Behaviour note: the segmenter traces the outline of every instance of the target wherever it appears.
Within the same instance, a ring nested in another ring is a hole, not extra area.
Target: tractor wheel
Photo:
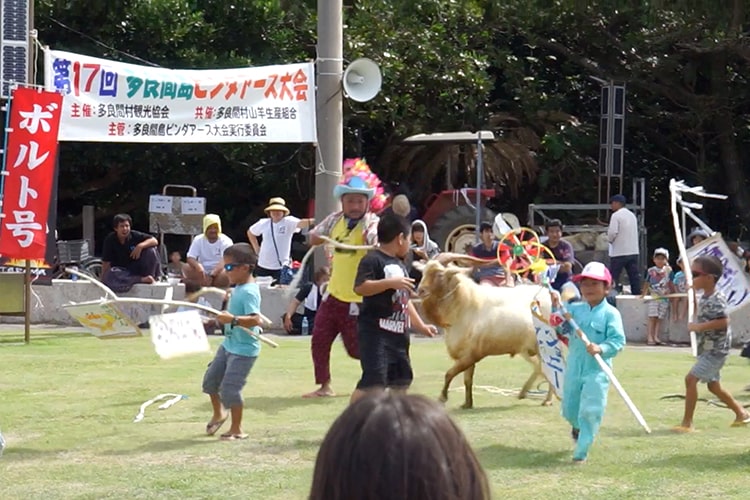
[[[476,242],[475,234],[476,222],[476,217],[475,210],[468,206],[462,205],[455,208],[443,214],[434,224],[430,232],[430,238],[434,240],[444,252],[465,253],[470,253],[471,248]],[[480,220],[490,222],[494,220],[495,214],[487,208],[483,208],[482,216]]]

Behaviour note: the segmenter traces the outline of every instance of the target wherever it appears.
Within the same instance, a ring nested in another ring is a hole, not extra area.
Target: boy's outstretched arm
[[[411,324],[417,331],[429,337],[433,337],[438,333],[437,328],[433,325],[429,324],[425,324],[415,307],[413,303],[410,301],[407,306]]]
[[[406,290],[410,292],[414,290],[414,279],[407,277],[395,277],[378,280],[365,280],[360,283],[355,284],[354,288],[354,292],[363,297],[375,295],[386,291],[390,289],[396,290],[401,289]]]

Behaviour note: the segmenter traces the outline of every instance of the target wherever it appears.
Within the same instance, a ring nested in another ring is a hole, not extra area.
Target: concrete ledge
[[[647,301],[637,296],[625,295],[619,295],[616,299],[618,309],[622,315],[627,342],[646,343],[648,316]],[[732,330],[734,347],[739,347],[750,338],[750,304],[746,304],[730,313],[730,322]],[[669,315],[662,322],[659,338],[663,341],[678,344],[690,344],[690,339],[687,328],[687,319],[680,322],[669,321]]]
[[[65,326],[80,326],[62,307],[67,304],[98,300],[105,296],[104,292],[96,286],[84,280],[53,280],[52,286],[32,285],[32,297],[31,324],[49,324]],[[274,322],[269,331],[283,331],[282,317],[291,298],[285,299],[283,288],[261,288],[261,307],[263,314]],[[128,293],[119,294],[124,297],[134,297],[154,299],[164,299],[168,288],[173,288],[173,300],[183,300],[185,296],[184,284],[154,283],[156,284],[136,284]],[[121,309],[137,323],[147,322],[149,315],[160,313],[161,306],[137,304],[121,304]],[[0,323],[23,323],[23,316],[0,316]],[[206,296],[215,309],[221,309],[221,300],[214,295]]]

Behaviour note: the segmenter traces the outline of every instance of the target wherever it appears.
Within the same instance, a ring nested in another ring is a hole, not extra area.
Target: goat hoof
[[[447,402],[447,395],[445,395],[441,394],[438,398],[438,402],[439,400],[442,404],[443,403]]]
[[[527,395],[527,393],[523,392],[521,393],[519,393],[518,398],[519,400],[526,399]]]
[[[472,409],[473,407],[473,403],[469,403],[467,402],[461,405],[462,410],[463,409]]]
[[[552,406],[552,401],[551,401],[547,400],[549,401],[544,401],[542,402],[542,406],[547,407]]]

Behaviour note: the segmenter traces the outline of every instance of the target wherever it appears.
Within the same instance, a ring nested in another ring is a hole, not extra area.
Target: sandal
[[[213,436],[223,425],[227,421],[227,416],[222,419],[217,421],[209,422],[206,426],[206,434],[209,436]]]
[[[220,436],[221,441],[243,440],[248,438],[249,434],[244,433],[240,434],[225,433]]]
[[[672,428],[673,432],[680,433],[682,434],[695,432],[695,429],[692,427],[687,427],[679,425]]]
[[[750,414],[746,414],[742,420],[736,420],[729,426],[734,427],[742,427],[747,426],[750,422]]]

